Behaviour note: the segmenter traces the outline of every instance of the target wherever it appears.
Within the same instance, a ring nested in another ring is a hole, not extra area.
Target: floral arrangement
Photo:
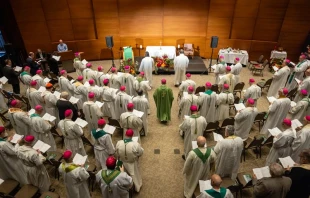
[[[135,75],[136,73],[136,66],[132,59],[130,58],[128,58],[128,59],[124,61],[122,60],[120,60],[120,65],[119,72],[124,72],[124,67],[126,66],[130,66],[130,74]]]
[[[159,56],[153,57],[152,58],[154,59],[155,65],[158,69],[170,69],[168,68],[173,67],[173,60],[172,60],[167,57],[169,56],[165,54],[161,57],[157,57]]]

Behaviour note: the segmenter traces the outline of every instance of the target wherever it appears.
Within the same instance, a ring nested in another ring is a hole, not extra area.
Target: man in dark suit
[[[3,69],[3,75],[8,79],[8,83],[12,85],[13,91],[16,94],[20,94],[20,89],[19,80],[18,76],[20,75],[16,72],[14,70],[12,67],[12,63],[10,59],[6,59],[5,62],[6,66]]]
[[[46,58],[46,53],[41,50],[42,49],[37,49],[36,58],[37,59],[42,59]]]
[[[31,69],[30,72],[33,77],[36,73],[36,71],[41,67],[35,62],[34,58],[34,54],[33,52],[29,52],[29,55],[27,59],[26,60],[26,61],[28,65]]]

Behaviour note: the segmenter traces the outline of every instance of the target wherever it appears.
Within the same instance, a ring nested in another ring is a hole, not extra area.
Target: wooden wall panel
[[[88,18],[92,18],[93,16],[92,4],[91,0],[67,0],[70,11],[71,18],[77,19],[77,18],[81,19]]]
[[[278,40],[279,34],[282,27],[282,19],[274,19],[262,18],[258,18],[256,21],[255,27],[254,29],[253,40],[270,41],[277,42]]]
[[[94,14],[96,18],[113,18],[118,17],[118,8],[117,1],[115,0],[92,0],[94,9]]]
[[[207,29],[207,33],[206,37],[208,38],[210,38],[213,36],[217,36],[222,39],[228,39],[230,35],[231,23],[232,19],[230,18],[229,18],[210,17],[209,16]]]
[[[206,12],[208,5],[208,1],[204,0],[194,0],[190,1],[186,0],[165,0],[164,3],[164,15],[167,16],[186,16],[184,17],[193,16],[203,16],[207,17],[208,15],[208,13]]]
[[[14,12],[17,23],[26,22],[31,22],[38,21],[43,22],[45,21],[44,14],[43,10],[42,9],[41,0],[34,0],[30,1],[20,0],[12,0],[10,1]]]
[[[54,20],[58,19],[59,20],[66,19],[70,19],[70,11],[68,7],[68,3],[67,0],[57,0],[57,3],[53,2],[50,0],[42,0],[42,8],[44,12],[45,17],[47,21],[50,20]]]
[[[59,39],[61,39],[65,41],[70,41],[74,40],[74,36],[73,31],[72,24],[70,19],[65,19],[61,20],[51,20],[47,21],[47,24],[50,36],[51,42],[58,42]]]
[[[256,19],[254,18],[234,18],[231,33],[231,38],[234,39],[238,39],[251,40],[253,35],[255,24]]]
[[[234,17],[241,18],[253,18],[257,16],[258,11],[260,3],[260,0],[238,0],[236,3],[234,13]]]
[[[210,6],[209,13],[209,17],[226,17],[224,18],[232,17],[234,13],[234,10],[235,4],[237,0],[229,0],[231,1],[223,0],[210,0]]]
[[[95,31],[94,26],[93,19],[72,19],[72,23],[74,35],[74,39],[77,40],[87,40],[96,39]]]
[[[162,1],[152,1],[138,0],[134,1],[130,0],[118,0],[119,4],[118,6],[120,19],[121,18],[124,17],[129,18],[133,18],[131,19],[135,20],[137,16],[142,16],[140,17],[147,16],[162,16],[163,10],[163,5]]]

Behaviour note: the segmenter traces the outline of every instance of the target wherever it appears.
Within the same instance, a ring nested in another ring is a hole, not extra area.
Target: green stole
[[[204,92],[206,93],[204,94],[210,95],[214,92],[212,90],[208,90]]]
[[[109,133],[106,133],[106,132],[102,130],[96,131],[96,129],[94,129],[93,128],[92,133],[93,136],[96,140],[105,135]]]
[[[0,143],[2,141],[7,141],[5,139],[1,138],[0,139]]]
[[[290,76],[288,81],[289,83],[289,85],[292,81],[294,77],[296,72],[293,72]],[[305,62],[306,60],[301,61],[303,62],[298,63],[296,67],[299,68],[301,64]]]
[[[41,116],[35,113],[33,114],[31,114],[30,118],[35,117],[39,117]]]
[[[22,76],[26,75],[30,75],[25,71],[23,71],[20,75]]]
[[[71,164],[67,167],[65,167],[65,163],[62,163],[62,168],[66,173],[70,172],[75,169],[79,167],[78,166],[74,164]]]
[[[107,171],[108,170],[102,170],[101,174],[102,178],[104,181],[109,187],[109,192],[112,192],[112,190],[111,190],[109,185],[121,172],[117,170],[113,170],[108,176]]]
[[[194,134],[197,134],[197,118],[201,117],[198,115],[191,115],[190,117],[195,119],[195,129]]]
[[[226,194],[226,190],[227,192],[226,188],[220,187],[220,192],[213,190],[215,189],[205,190],[206,194],[207,193],[214,198],[224,198]]]
[[[211,153],[211,148],[207,148],[206,153],[204,154],[198,149],[200,148],[197,148],[193,150],[197,156],[201,159],[204,164],[210,155]]]
[[[131,138],[129,139],[125,139],[123,140],[125,144],[133,141],[132,140]]]

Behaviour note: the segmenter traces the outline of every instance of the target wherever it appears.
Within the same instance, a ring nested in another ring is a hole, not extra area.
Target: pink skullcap
[[[229,85],[228,84],[224,84],[223,87],[225,89],[229,89]]]
[[[43,110],[43,107],[40,105],[36,105],[35,108],[36,112],[37,111]]]
[[[289,59],[285,59],[285,63],[289,64],[291,61]]]
[[[63,154],[63,159],[68,159],[72,156],[72,152],[70,150],[66,150]]]
[[[255,100],[251,98],[250,97],[247,101],[249,104],[254,105],[255,104]]]
[[[65,117],[68,117],[73,113],[71,109],[67,109],[64,114],[65,114]]]
[[[15,99],[10,102],[12,103],[10,103],[12,107],[14,107],[18,104],[18,100]]]
[[[5,131],[5,127],[1,126],[0,127],[0,134],[4,132]]]
[[[83,76],[78,76],[77,80],[80,81],[84,80],[83,79]]]
[[[75,52],[74,55],[77,56],[79,55],[79,52]]]
[[[189,86],[188,88],[188,92],[193,92],[194,90],[193,86]]]
[[[282,92],[283,92],[284,95],[287,95],[289,91],[288,90],[287,88],[283,88]]]
[[[114,67],[112,67],[111,70],[112,73],[116,72],[116,68]]]
[[[107,85],[109,83],[109,79],[104,79],[103,82],[104,85]]]
[[[187,72],[186,77],[190,78],[188,77],[191,77],[191,75],[192,74],[188,73]]]
[[[249,80],[250,83],[254,83],[255,81],[256,80],[252,78],[250,79]]]
[[[128,103],[127,106],[128,111],[130,108],[130,110],[134,108],[134,104],[132,103]]]
[[[106,124],[106,121],[103,119],[99,119],[98,121],[98,125],[102,126]]]
[[[205,86],[209,88],[213,87],[211,86],[213,85],[209,82],[206,82]]]
[[[90,79],[89,82],[90,85],[93,85],[95,83],[93,79]]]
[[[301,58],[306,59],[306,56],[304,54],[300,56]]]
[[[89,92],[88,94],[88,98],[94,98],[95,97],[95,93],[93,92]]]
[[[100,71],[102,71],[102,66],[98,66],[97,70]]]
[[[37,85],[37,81],[33,80],[30,82],[31,87],[32,86],[36,86]]]
[[[31,135],[28,135],[24,138],[25,142],[26,142],[30,143],[30,142],[34,141],[35,137]]]
[[[302,95],[307,96],[308,94],[307,90],[306,89],[302,89],[300,92]]]
[[[223,59],[225,57],[222,55],[218,58]]]
[[[42,70],[38,70],[37,69],[36,74],[41,74],[42,72]]]
[[[130,65],[129,67],[128,65],[124,67],[125,70],[129,70],[130,69]]]
[[[198,111],[198,107],[196,105],[192,105],[190,108],[191,111]]]
[[[146,74],[144,72],[140,72],[140,75],[143,76]]]
[[[113,156],[109,156],[106,161],[106,165],[108,168],[111,167],[115,167],[116,163],[116,158]]]
[[[66,73],[66,70],[61,70],[60,73],[62,75]]]
[[[30,67],[29,66],[25,66],[24,69],[25,70],[30,70]]]
[[[310,116],[308,115],[309,116],[305,116],[305,119],[308,121],[310,121]]]
[[[227,66],[226,69],[226,71],[231,71],[231,67],[229,66]]]
[[[87,68],[89,68],[93,65],[92,64],[88,62],[86,65]]]
[[[120,89],[120,91],[125,91],[126,89],[126,87],[125,86],[121,86]]]
[[[127,129],[125,135],[128,137],[132,137],[134,135],[134,131],[131,129]]]
[[[235,60],[238,61],[241,59],[237,57],[236,56]]]
[[[166,79],[162,79],[161,82],[162,84],[166,84]]]
[[[283,124],[286,124],[287,126],[291,126],[292,123],[290,119],[286,118],[284,119],[283,120]]]

